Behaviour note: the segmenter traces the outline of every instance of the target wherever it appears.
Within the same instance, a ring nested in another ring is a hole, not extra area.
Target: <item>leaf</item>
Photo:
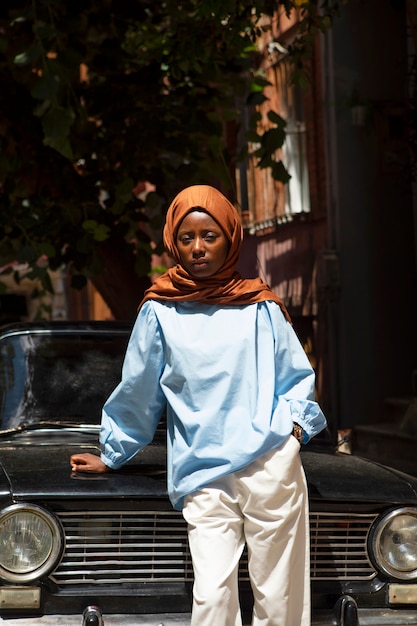
[[[35,264],[36,265],[31,265],[30,270],[25,277],[34,280],[39,280],[43,288],[48,292],[53,293],[54,291],[49,273],[47,268],[39,266]]]
[[[91,220],[85,220],[82,224],[82,228],[88,232],[92,233],[97,226],[97,221],[95,220],[89,219]]]
[[[36,81],[34,85],[31,90],[31,94],[35,99],[44,100],[52,100],[56,94],[59,88],[60,84],[60,80],[57,75],[47,74]]]
[[[216,124],[221,123],[222,118],[221,117],[219,113],[214,111],[209,111],[207,115],[207,119]]]
[[[126,202],[130,200],[132,196],[132,192],[134,185],[132,178],[128,177],[116,186],[116,196]]]
[[[71,277],[71,287],[76,288],[74,289],[80,290],[85,287],[87,283],[87,279],[84,275],[80,274],[73,274]]]
[[[256,111],[250,118],[250,119],[249,123],[251,127],[256,127],[257,123],[261,121],[262,117],[262,115],[260,111]]]
[[[38,247],[39,255],[44,255],[50,258],[54,257],[56,253],[56,249],[55,248],[51,243],[47,242],[42,242]]]
[[[61,137],[45,137],[43,142],[45,146],[49,146],[55,150],[63,156],[70,160],[73,160],[73,153],[71,145],[68,137]]]
[[[263,92],[253,92],[248,95],[247,100],[247,102],[246,100],[248,106],[254,106],[263,104],[264,102],[268,100],[268,99],[264,94]]]
[[[103,224],[99,224],[95,230],[93,235],[95,241],[100,242],[105,241],[110,235],[110,229],[107,225]]]
[[[245,136],[245,139],[249,142],[256,143],[260,143],[262,138],[262,135],[260,135],[255,131],[247,131],[244,136]]]
[[[271,169],[271,172],[274,179],[279,181],[285,184],[288,183],[291,178],[291,176],[281,161],[277,162],[274,162]]]
[[[146,204],[149,208],[154,209],[158,208],[160,206],[161,202],[161,196],[154,191],[151,191],[147,193],[146,198]]]
[[[240,112],[236,109],[225,109],[222,111],[222,115],[220,119],[219,117],[219,122],[221,122],[221,120],[226,121],[232,121],[238,118],[240,114]]]
[[[253,82],[251,86],[251,90],[254,91],[262,91],[265,87],[270,86],[271,86],[271,82],[268,79],[258,75],[257,75],[253,77]]]
[[[41,282],[41,283],[45,290],[51,293],[54,293],[54,290],[49,272],[46,268],[39,268],[38,277]]]
[[[210,152],[214,157],[218,156],[221,152],[222,146],[222,142],[220,138],[216,136],[210,136],[207,143]]]
[[[154,274],[162,275],[163,274],[168,270],[168,267],[164,265],[157,265],[159,266],[154,266],[148,274],[150,277]]]
[[[272,153],[281,148],[285,140],[285,131],[281,128],[278,127],[267,130],[264,134],[262,138],[262,145],[268,152]]]
[[[280,116],[279,114],[272,110],[269,110],[267,114],[268,119],[273,123],[280,127],[286,127],[287,123],[285,119]]]
[[[21,276],[19,271],[18,270],[14,270],[13,273],[13,279],[16,284],[19,285],[21,281]]]
[[[266,153],[265,147],[261,146],[253,152],[254,156],[258,157],[260,159],[264,157],[265,157]]]
[[[92,246],[92,241],[91,236],[87,236],[86,234],[83,235],[78,237],[75,243],[75,248],[77,252],[83,255],[89,254],[91,252]]]
[[[99,275],[103,270],[103,262],[94,252],[90,258],[88,263],[84,269],[85,273],[88,277]]]
[[[258,161],[257,166],[258,168],[263,169],[269,168],[273,166],[273,162],[274,163],[270,154],[266,154]]]
[[[66,109],[60,106],[52,106],[44,116],[42,122],[43,129],[46,136],[57,137],[64,137],[68,135],[68,131],[72,124],[74,119],[73,114],[71,109]]]
[[[332,24],[332,20],[331,16],[327,15],[323,17],[321,21],[321,29],[323,32],[331,28]]]
[[[44,133],[44,139],[43,144],[53,148],[67,158],[72,160],[73,156],[72,149],[69,140],[69,130],[73,122],[73,114],[71,109],[66,109],[59,106],[52,106],[42,119],[42,125]]]
[[[32,246],[24,246],[18,251],[16,260],[20,263],[31,263],[35,261],[39,256],[36,249]]]
[[[110,233],[110,229],[107,225],[103,224],[99,224],[96,220],[85,220],[82,224],[82,228],[91,235],[92,235],[95,241],[100,242],[104,241],[109,238]]]
[[[22,66],[32,64],[40,58],[41,52],[41,45],[37,42],[25,51],[19,54],[14,57],[14,63],[19,66]]]
[[[310,84],[310,80],[308,74],[302,69],[298,69],[300,70],[294,70],[294,71],[291,77],[291,81],[290,82],[299,86],[304,90],[308,88]]]

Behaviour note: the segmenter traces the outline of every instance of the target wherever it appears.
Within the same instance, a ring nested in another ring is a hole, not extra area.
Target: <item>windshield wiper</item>
[[[0,430],[0,438],[12,434],[16,434],[24,432],[41,430],[50,428],[53,429],[71,429],[91,433],[95,433],[100,429],[99,425],[93,424],[84,424],[72,422],[58,421],[44,421],[33,423],[28,423],[15,427],[3,430]]]

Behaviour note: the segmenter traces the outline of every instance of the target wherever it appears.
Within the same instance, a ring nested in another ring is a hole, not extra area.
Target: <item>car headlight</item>
[[[63,530],[58,520],[46,510],[36,505],[26,504],[15,504],[0,511],[0,577],[10,582],[28,582],[41,577],[53,569],[58,562],[62,554],[64,543],[64,535]]]
[[[391,511],[377,520],[370,533],[370,541],[371,555],[377,567],[388,576],[401,580],[408,580],[417,578],[417,508],[411,507],[403,507]]]

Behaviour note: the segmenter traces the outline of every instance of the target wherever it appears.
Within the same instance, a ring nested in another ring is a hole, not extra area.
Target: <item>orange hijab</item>
[[[178,264],[158,278],[146,292],[140,306],[148,299],[186,301],[197,301],[209,304],[236,305],[247,304],[269,300],[274,301],[280,306],[289,322],[290,318],[283,303],[261,279],[245,279],[236,271],[243,235],[241,220],[236,209],[223,194],[213,187],[205,185],[194,185],[183,190],[174,198],[167,212],[163,235],[165,248]],[[224,266],[213,276],[197,280],[183,268],[176,242],[177,231],[185,216],[196,208],[203,209],[219,224],[229,241],[229,250]]]

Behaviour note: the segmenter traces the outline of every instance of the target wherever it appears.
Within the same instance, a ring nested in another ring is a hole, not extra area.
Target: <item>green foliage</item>
[[[241,1],[237,0],[191,0],[155,2],[135,0],[2,0],[0,8],[0,67],[3,85],[0,94],[0,267],[15,260],[28,262],[47,290],[47,280],[36,264],[39,256],[46,255],[53,270],[65,264],[73,268],[73,284],[79,287],[102,269],[97,247],[113,238],[128,249],[138,274],[145,276],[150,272],[150,232],[158,245],[166,199],[183,186],[195,182],[221,183],[229,187],[231,166],[236,157],[225,142],[226,130],[239,123],[239,102],[246,100],[251,108],[265,101],[266,79],[257,72],[256,39],[263,32],[258,20],[261,15],[272,15],[277,6],[276,0]],[[315,33],[328,27],[342,2],[324,0],[319,13],[317,0],[302,3],[301,36],[290,49],[295,65],[294,81],[305,82],[304,60],[308,59]],[[284,181],[289,178],[282,163],[275,163],[273,153],[285,140],[285,121],[271,111],[271,127],[263,134],[256,133],[257,115],[252,118],[252,134],[247,138],[259,144],[259,167],[270,167],[273,176]],[[138,181],[151,181],[157,192],[137,197],[131,192]],[[301,2],[282,1],[288,11]]]
[[[294,5],[300,10],[301,16],[299,27],[299,34],[288,48],[288,52],[291,58],[294,70],[292,76],[292,82],[299,85],[304,89],[309,85],[310,75],[309,77],[308,62],[311,57],[317,35],[324,33],[331,28],[334,20],[339,14],[342,5],[347,4],[348,0],[282,0],[288,15]]]

